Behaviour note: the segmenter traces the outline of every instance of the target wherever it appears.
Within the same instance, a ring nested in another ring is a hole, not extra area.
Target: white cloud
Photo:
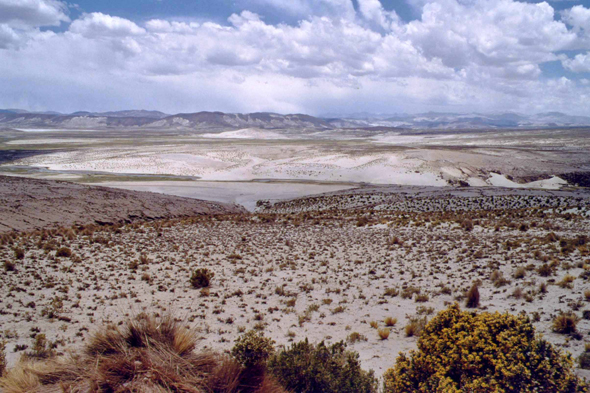
[[[586,9],[573,7],[561,22],[555,19],[554,10],[546,3],[533,4],[507,0],[421,0],[422,17],[406,24],[393,12],[386,11],[378,0],[358,0],[359,12],[355,12],[351,0],[296,0],[289,2],[270,0],[250,0],[276,7],[291,7],[293,13],[310,12],[296,25],[273,25],[257,14],[247,11],[231,16],[226,25],[212,22],[190,23],[160,19],[139,23],[115,16],[98,13],[84,14],[63,33],[42,32],[34,27],[24,28],[0,23],[0,84],[4,93],[0,96],[0,107],[26,106],[62,110],[89,109],[93,110],[147,107],[173,112],[198,110],[308,112],[359,110],[375,111],[456,110],[567,110],[586,107],[582,99],[590,95],[589,84],[556,78],[542,78],[541,63],[560,59],[567,69],[581,73],[588,68],[587,54],[568,59],[555,53],[575,45],[583,46],[584,14]]]
[[[132,21],[122,18],[103,14],[99,12],[92,13],[83,15],[80,19],[74,21],[70,26],[69,31],[74,33],[83,35],[87,37],[103,37],[107,36],[124,37],[141,35],[147,32]]]
[[[48,26],[54,26],[58,25],[62,22],[68,22],[69,19],[65,12],[67,8],[65,3],[57,0],[0,0],[0,24],[4,24],[9,26],[23,28],[23,27]]]
[[[574,27],[574,31],[581,32],[579,31],[583,30],[587,32],[590,31],[590,9],[586,8],[582,5],[576,5],[570,9],[562,11],[562,16],[564,21],[565,21],[570,25]]]
[[[361,15],[367,20],[371,21],[385,30],[389,30],[399,23],[399,18],[395,11],[386,11],[379,0],[358,0],[359,8]]]
[[[572,59],[568,58],[562,59],[562,64],[564,68],[577,73],[586,72],[590,72],[590,52],[586,52],[585,54],[578,54]]]

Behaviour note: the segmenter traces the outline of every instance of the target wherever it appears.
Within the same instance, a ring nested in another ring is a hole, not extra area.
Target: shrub
[[[214,277],[214,273],[209,270],[210,269],[204,268],[199,268],[194,271],[190,279],[191,285],[195,288],[199,289],[200,288],[205,288],[210,286],[210,280]]]
[[[373,329],[377,329],[378,327],[378,322],[376,321],[371,321],[369,324]]]
[[[572,334],[577,332],[577,324],[579,319],[574,313],[571,312],[567,313],[563,313],[557,316],[553,321],[552,330],[557,333],[564,334]]]
[[[471,308],[475,308],[479,307],[480,301],[480,296],[478,286],[477,284],[474,284],[467,293],[466,298],[466,307]]]
[[[72,253],[71,249],[70,249],[66,247],[60,247],[56,252],[56,257],[71,257]]]
[[[377,380],[374,375],[373,371],[365,371],[361,369],[358,353],[347,350],[345,342],[339,342],[327,347],[323,342],[316,345],[310,344],[307,339],[294,344],[290,347],[277,353],[271,357],[268,364],[270,373],[274,376],[283,387],[289,391],[305,393],[303,392],[377,392]]]
[[[535,336],[534,328],[526,317],[507,314],[462,312],[456,303],[441,312],[427,324],[418,342],[418,350],[405,354],[400,354],[394,368],[387,370],[384,376],[384,392],[486,392],[490,391],[515,392],[531,391],[542,392],[583,392],[587,387],[584,382],[575,375],[571,356],[562,354],[549,343]]]
[[[586,301],[590,301],[590,288],[589,290],[585,290],[584,292],[584,296]]]
[[[390,334],[390,329],[386,328],[381,328],[383,329],[378,329],[378,334],[381,339],[384,340],[388,338]]]
[[[255,367],[259,367],[265,364],[267,360],[274,351],[274,342],[272,339],[264,337],[263,333],[258,333],[253,330],[250,330],[237,339],[234,346],[231,351],[232,356],[241,364],[246,368]]]

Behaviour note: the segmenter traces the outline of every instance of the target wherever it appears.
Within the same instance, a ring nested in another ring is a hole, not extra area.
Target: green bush
[[[507,314],[462,312],[456,303],[440,313],[427,324],[419,339],[417,351],[411,351],[409,355],[400,354],[394,368],[387,370],[384,376],[384,392],[391,392],[546,392],[582,392],[589,387],[575,375],[573,361],[570,355],[564,355],[549,343],[536,336],[531,322],[526,317]]]
[[[310,344],[307,339],[294,344],[290,347],[277,353],[271,357],[268,363],[269,371],[286,390],[296,392],[338,392],[342,393],[351,392],[376,392],[378,384],[373,372],[361,370],[358,353],[347,350],[345,342],[339,342],[327,347],[323,342],[316,345]]]
[[[238,338],[231,352],[233,357],[246,368],[257,367],[263,366],[274,351],[274,341],[269,338],[264,337],[262,333],[258,333],[254,330],[250,330]]]
[[[214,273],[209,270],[210,269],[204,268],[199,268],[194,271],[190,279],[191,285],[195,288],[205,288],[210,286],[210,280],[214,277]]]

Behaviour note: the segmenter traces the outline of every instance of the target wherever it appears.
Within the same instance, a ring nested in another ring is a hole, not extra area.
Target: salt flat
[[[363,139],[349,140],[290,140],[203,138],[202,136],[159,139],[153,136],[146,138],[131,138],[127,135],[125,139],[101,140],[81,138],[80,144],[73,144],[71,138],[61,145],[56,138],[55,145],[59,150],[21,159],[12,164],[49,168],[56,171],[82,171],[124,174],[141,174],[197,177],[209,181],[243,181],[267,179],[330,182],[420,185],[442,186],[462,181],[475,186],[499,185],[519,187],[528,182],[528,187],[558,187],[565,184],[559,180],[535,182],[587,167],[590,156],[582,144],[563,150],[563,140],[554,143],[558,147],[537,150],[518,146],[508,148],[499,141],[495,147],[490,145],[467,147],[456,146],[459,140],[447,138],[449,146],[431,145],[428,138],[423,138],[420,145],[395,145]],[[508,177],[522,180],[503,181],[500,177]],[[32,141],[25,141],[22,146],[32,146]],[[19,146],[12,140],[10,147]]]

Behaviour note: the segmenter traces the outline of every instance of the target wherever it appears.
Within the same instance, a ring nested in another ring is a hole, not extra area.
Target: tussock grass
[[[131,392],[202,392],[206,391],[225,392],[247,391],[256,392],[284,392],[275,382],[264,375],[253,385],[249,370],[227,355],[222,356],[211,352],[195,352],[197,338],[195,332],[182,326],[170,315],[157,318],[143,313],[119,326],[107,326],[90,337],[87,344],[81,352],[62,357],[36,362],[25,361],[20,363],[0,380],[0,388],[7,393],[39,391],[57,391],[80,392],[94,391]]]
[[[390,329],[386,328],[382,328],[384,329],[378,329],[378,334],[381,339],[384,340],[388,338],[390,334]]]

